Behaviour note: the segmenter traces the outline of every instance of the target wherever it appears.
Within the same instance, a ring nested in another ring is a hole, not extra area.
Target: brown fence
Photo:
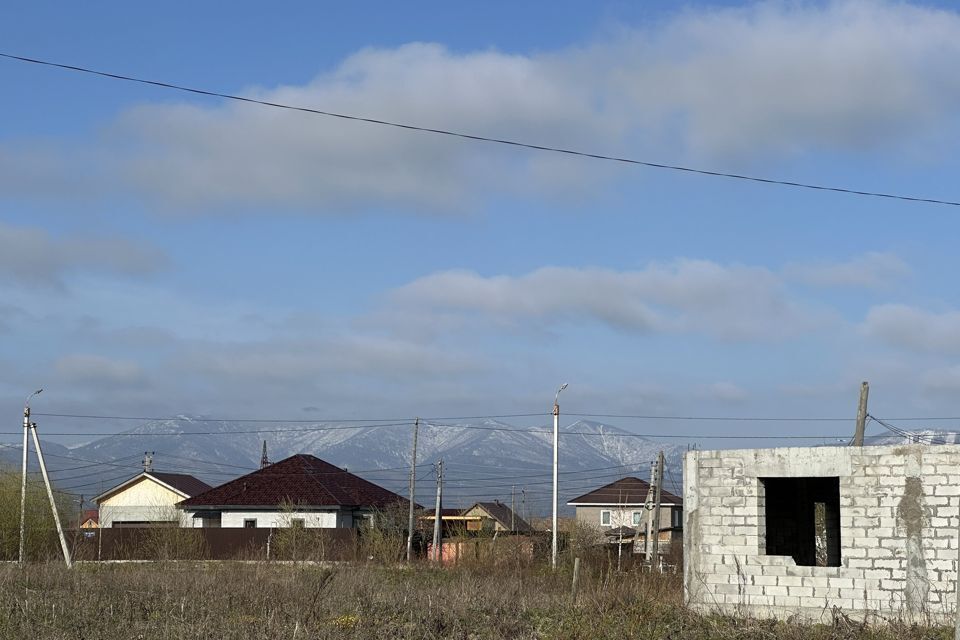
[[[67,532],[75,560],[127,560],[194,559],[222,560],[235,559],[260,560],[351,560],[356,558],[358,547],[358,529],[319,529],[209,528],[106,528]]]

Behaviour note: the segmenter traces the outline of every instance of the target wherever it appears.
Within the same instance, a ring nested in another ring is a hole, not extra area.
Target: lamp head
[[[43,390],[44,389],[40,388],[28,396],[25,405],[28,406],[31,399],[35,396],[40,394]]]

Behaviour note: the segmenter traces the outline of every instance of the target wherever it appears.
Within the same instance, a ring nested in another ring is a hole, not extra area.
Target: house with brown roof
[[[160,472],[149,470],[141,473],[108,490],[94,498],[99,510],[99,524],[101,528],[180,526],[181,511],[176,507],[178,503],[211,488],[208,484],[190,475],[185,474]]]
[[[497,500],[487,502],[478,502],[466,509],[441,509],[441,516],[442,529],[445,535],[452,534],[458,535],[465,532],[486,532],[521,533],[526,534],[534,532],[534,528],[508,506]],[[435,513],[428,509],[418,518],[428,529],[432,530]]]
[[[184,526],[223,528],[275,528],[299,526],[309,528],[347,528],[365,526],[376,512],[396,508],[406,508],[408,499],[311,455],[298,454],[184,500],[177,505],[183,512]]]
[[[512,510],[509,506],[496,500],[492,502],[478,502],[471,507],[463,511],[463,515],[468,518],[478,518],[478,529],[498,532],[519,533],[533,533],[533,527]]]
[[[647,509],[650,486],[648,482],[635,477],[624,477],[573,499],[566,504],[576,507],[576,519],[578,524],[597,528],[604,532],[612,544],[631,543],[635,552],[643,552],[646,547],[646,528],[649,517],[652,523],[652,509]],[[671,543],[682,539],[682,499],[668,491],[661,489],[660,525],[658,535],[660,549],[666,553]]]

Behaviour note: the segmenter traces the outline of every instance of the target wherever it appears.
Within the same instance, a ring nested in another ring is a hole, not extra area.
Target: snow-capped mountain
[[[886,445],[919,444],[937,445],[948,444],[960,444],[960,432],[931,429],[909,430],[903,434],[889,433],[864,437],[864,445]]]
[[[74,448],[59,448],[47,461],[59,488],[92,496],[140,471],[143,452],[152,451],[155,470],[189,473],[216,485],[259,468],[262,444],[266,440],[269,460],[276,461],[297,453],[308,453],[350,470],[388,488],[405,494],[412,442],[412,425],[356,426],[349,423],[284,424],[211,421],[196,417],[180,416],[175,419],[149,422],[129,431],[102,438]],[[544,505],[551,485],[552,430],[551,426],[521,427],[490,419],[481,421],[437,424],[426,422],[420,424],[418,442],[418,501],[432,504],[433,481],[429,464],[443,459],[446,501],[468,502],[481,499],[509,500],[513,489],[531,505],[530,513]],[[559,459],[562,501],[629,474],[648,479],[651,462],[662,449],[666,457],[665,488],[679,492],[680,462],[684,447],[635,436],[611,425],[583,420],[561,427]],[[90,467],[91,461],[103,461],[102,467]]]

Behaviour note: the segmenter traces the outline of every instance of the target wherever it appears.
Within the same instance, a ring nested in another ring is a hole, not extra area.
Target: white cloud
[[[158,250],[137,244],[123,238],[74,237],[56,237],[39,228],[13,226],[0,222],[0,277],[22,283],[60,286],[65,275],[78,271],[87,271],[117,273],[127,275],[140,275],[156,271],[164,264],[165,258]]]
[[[830,262],[795,264],[787,265],[784,270],[786,277],[806,284],[822,287],[850,287],[874,289],[887,288],[910,273],[910,269],[904,261],[892,253],[869,252],[843,262]]]
[[[448,271],[425,276],[394,291],[391,297],[395,305],[442,313],[453,311],[478,313],[506,323],[531,319],[545,324],[582,319],[595,320],[625,331],[646,333],[661,332],[685,333],[700,332],[726,339],[767,339],[788,336],[810,329],[823,321],[822,314],[797,304],[788,297],[778,276],[763,267],[725,266],[702,260],[679,260],[669,264],[654,264],[643,270],[622,271],[594,268],[545,267],[521,276],[499,276],[485,277],[471,271]]]
[[[960,311],[948,311],[936,313],[901,304],[886,304],[872,307],[868,312],[862,328],[867,335],[896,347],[912,351],[940,354],[960,354]]]
[[[436,44],[414,43],[390,49],[363,49],[303,85],[235,90],[265,100],[443,129],[593,151],[699,161],[706,157],[729,165],[820,151],[858,152],[956,138],[960,80],[951,62],[960,56],[960,14],[902,3],[849,0],[822,4],[762,3],[743,8],[703,8],[679,12],[657,24],[625,29],[601,42],[527,55],[484,50],[458,54]],[[499,191],[556,195],[596,186],[598,178],[621,175],[615,167],[598,163],[246,104],[229,103],[213,106],[165,103],[136,107],[123,113],[91,152],[44,152],[32,144],[20,144],[18,153],[0,151],[0,167],[11,168],[10,186],[19,190],[96,192],[122,185],[170,210],[282,208],[328,212],[385,207],[457,214]]]
[[[138,189],[165,202],[187,206],[280,204],[287,206],[338,210],[381,205],[426,207],[431,210],[458,213],[471,206],[478,187],[524,189],[526,171],[537,158],[525,157],[518,168],[516,155],[494,146],[366,124],[242,104],[232,103],[217,107],[152,105],[129,110],[118,122],[114,133],[140,141],[141,149],[132,155],[129,171]],[[611,126],[599,118],[590,95],[557,77],[556,71],[538,59],[489,51],[455,55],[439,45],[416,43],[389,50],[367,49],[348,57],[338,68],[304,85],[244,92],[261,99],[438,128],[546,142],[562,138],[583,143],[598,135],[608,139]]]
[[[870,150],[919,135],[941,134],[944,124],[955,124],[954,114],[960,103],[960,80],[950,63],[960,52],[960,16],[953,12],[895,2],[851,0],[823,3],[759,3],[745,8],[686,12],[654,32],[634,33],[626,46],[635,52],[629,63],[615,69],[625,92],[651,121],[662,124],[672,117],[683,117],[682,138],[689,148],[711,156],[737,155],[755,158],[758,153],[785,154],[821,150]]]

